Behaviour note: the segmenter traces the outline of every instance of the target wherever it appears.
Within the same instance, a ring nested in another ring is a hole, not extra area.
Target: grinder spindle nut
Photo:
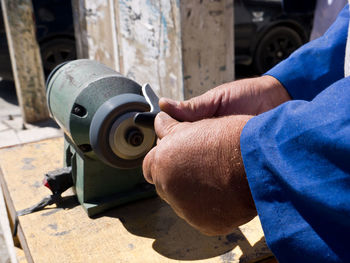
[[[133,146],[136,147],[141,145],[144,139],[144,135],[137,127],[129,129],[126,133],[125,138],[128,143]]]

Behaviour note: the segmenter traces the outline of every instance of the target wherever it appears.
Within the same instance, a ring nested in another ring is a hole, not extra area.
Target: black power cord
[[[44,209],[47,205],[58,204],[62,201],[62,193],[69,188],[73,186],[72,169],[71,167],[66,167],[62,168],[47,173],[42,183],[51,190],[53,194],[48,196],[44,198],[38,203],[30,207],[16,212],[14,227],[13,236],[16,236],[18,227],[19,221],[18,217],[32,213]]]

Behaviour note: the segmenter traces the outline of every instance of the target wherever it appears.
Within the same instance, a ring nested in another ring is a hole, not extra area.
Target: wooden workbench
[[[153,198],[120,207],[109,211],[94,219],[90,219],[76,200],[72,191],[68,190],[65,194],[65,200],[61,207],[52,206],[42,211],[19,217],[18,237],[27,257],[28,262],[134,262],[164,262],[193,260],[197,262],[252,262],[268,258],[272,255],[265,244],[262,230],[257,217],[247,224],[236,229],[230,235],[217,237],[208,237],[201,234],[189,226],[181,219],[177,217],[169,206],[158,198]],[[32,206],[50,193],[41,183],[45,172],[61,167],[63,162],[63,138],[56,138],[0,150],[0,160],[1,170],[0,177],[6,202],[10,213],[10,220],[14,219],[15,211]]]

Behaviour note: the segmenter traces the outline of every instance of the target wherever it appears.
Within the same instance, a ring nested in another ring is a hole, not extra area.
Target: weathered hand
[[[229,83],[227,83],[210,90],[202,95],[183,102],[179,102],[168,99],[162,98],[159,103],[162,111],[167,113],[174,118],[180,121],[194,121],[213,117],[242,114],[249,115],[257,115],[273,108],[291,99],[286,90],[278,80],[270,76],[264,76],[260,77],[240,80]]]
[[[240,149],[240,134],[245,124],[253,116],[231,116],[209,119],[193,122],[178,122],[162,111],[157,116],[155,122],[155,129],[159,138],[157,146],[152,149],[144,159],[143,166],[144,175],[147,181],[154,184],[159,195],[172,206],[176,213],[190,224],[204,233],[212,235],[229,233],[235,227],[247,222],[257,214],[245,174]]]

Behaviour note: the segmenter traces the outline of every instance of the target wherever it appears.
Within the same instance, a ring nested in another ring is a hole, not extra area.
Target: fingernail
[[[178,101],[167,98],[161,98],[159,102],[161,103],[165,103],[175,107],[178,106],[179,102]]]
[[[162,126],[167,125],[168,122],[173,120],[173,118],[166,113],[162,111],[158,113],[156,117],[155,124],[155,125],[160,126],[158,125]]]
[[[171,117],[166,113],[162,111],[158,113],[157,116],[158,118],[162,120],[165,120]]]

